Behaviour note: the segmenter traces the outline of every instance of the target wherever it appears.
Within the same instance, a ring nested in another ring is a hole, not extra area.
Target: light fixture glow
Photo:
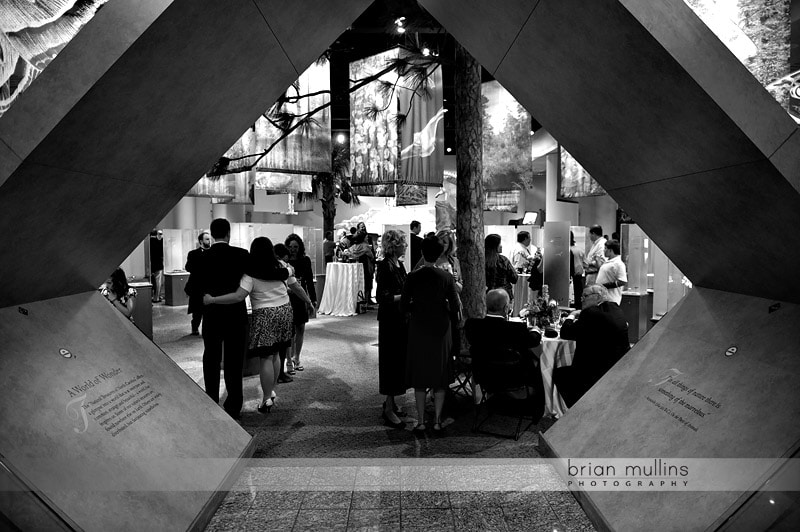
[[[405,33],[406,29],[404,27],[400,26],[397,27],[397,32],[401,34]]]
[[[422,49],[422,55],[427,57],[428,56],[432,53],[431,52],[429,48],[426,47]]]
[[[347,138],[345,134],[341,133],[338,133],[336,137],[336,142],[339,144],[344,144]]]
[[[448,147],[446,150],[447,153],[451,153],[452,152],[452,148]]]
[[[769,499],[770,504],[773,504],[774,506],[775,503],[774,499]]]

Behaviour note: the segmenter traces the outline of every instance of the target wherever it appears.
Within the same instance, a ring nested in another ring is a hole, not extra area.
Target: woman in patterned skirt
[[[280,353],[286,354],[290,348],[294,328],[293,323],[292,308],[289,300],[286,281],[290,272],[282,266],[275,255],[272,243],[267,237],[258,237],[252,241],[247,267],[236,292],[214,297],[207,294],[204,297],[204,304],[231,304],[243,301],[249,294],[253,313],[250,331],[249,348],[251,355],[260,357],[260,380],[263,393],[263,400],[257,411],[268,414],[277,397],[274,391],[280,368]]]

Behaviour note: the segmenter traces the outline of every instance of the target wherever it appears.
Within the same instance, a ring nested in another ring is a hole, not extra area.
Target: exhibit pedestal
[[[188,297],[184,290],[190,274],[187,272],[170,272],[164,274],[165,280],[165,304],[168,306],[175,306],[188,305]]]
[[[152,297],[152,284],[149,282],[130,282],[130,286],[134,288],[137,292],[137,296],[134,304],[134,308],[132,314],[133,322],[149,339],[153,340]]]
[[[184,372],[125,317],[109,305],[97,291],[0,309],[0,335],[4,343],[0,366],[0,385],[3,389],[0,411],[4,431],[0,432],[1,480],[8,488],[0,499],[0,514],[19,529],[60,528],[78,530],[202,530],[244,467],[244,460],[254,452],[254,440]]]
[[[626,320],[628,324],[629,343],[634,344],[640,340],[648,330],[648,320],[649,316],[647,312],[648,300],[647,294],[636,293],[632,292],[623,292],[622,296],[621,307]]]

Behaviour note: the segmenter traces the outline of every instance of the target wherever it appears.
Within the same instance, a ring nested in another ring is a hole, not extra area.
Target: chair
[[[455,395],[462,395],[468,397],[473,397],[473,381],[472,358],[464,352],[459,355],[454,357],[453,372],[453,381],[450,386],[450,391]]]
[[[493,352],[476,352],[478,349],[471,348],[474,382],[481,387],[483,393],[480,402],[475,405],[475,418],[472,429],[475,432],[510,438],[518,440],[521,433],[540,420],[544,412],[544,399],[542,386],[526,381],[529,371],[518,352],[510,348],[500,348]],[[517,421],[515,432],[510,435],[486,430],[482,428],[495,415],[515,417]],[[480,420],[482,409],[486,409],[488,413],[484,419]],[[523,424],[526,420],[530,422],[522,429]],[[534,393],[530,392],[531,385],[534,389]]]

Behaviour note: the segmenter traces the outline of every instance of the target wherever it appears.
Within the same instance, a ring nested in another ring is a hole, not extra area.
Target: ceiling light
[[[430,49],[426,47],[424,48],[423,48],[421,52],[423,56],[429,56],[431,53]]]
[[[397,32],[401,34],[405,33],[406,29],[404,27],[400,26],[399,25],[396,29]]]
[[[346,142],[347,138],[345,134],[341,133],[339,133],[336,137],[336,142],[339,144],[343,144]]]
[[[394,21],[397,26],[403,26],[406,19],[406,17],[402,16],[401,16]]]
[[[448,147],[447,149],[446,147],[446,152],[449,153],[453,152],[452,151],[452,148]]]

